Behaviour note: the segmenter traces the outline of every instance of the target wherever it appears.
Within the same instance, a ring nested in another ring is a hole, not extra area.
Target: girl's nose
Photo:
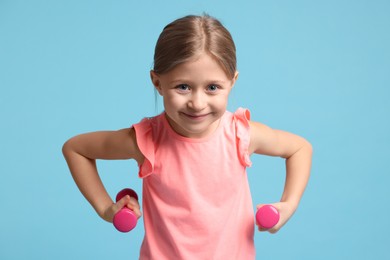
[[[192,93],[191,97],[188,103],[188,107],[192,109],[192,110],[199,111],[203,110],[206,106],[206,98],[204,94],[199,92],[195,92],[193,93]]]

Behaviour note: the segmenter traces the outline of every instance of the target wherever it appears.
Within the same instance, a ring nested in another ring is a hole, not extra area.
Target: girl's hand
[[[118,212],[124,207],[126,207],[130,209],[134,212],[138,219],[142,216],[142,214],[140,210],[140,206],[138,200],[128,195],[126,195],[117,202],[112,204],[111,206],[107,208],[101,217],[105,220],[112,223],[115,215]]]
[[[258,230],[262,232],[264,231],[268,231],[268,232],[273,234],[279,231],[287,222],[294,213],[296,209],[296,207],[287,202],[278,202],[280,203],[269,204],[275,207],[278,211],[280,215],[280,217],[279,221],[273,228],[269,229],[265,229],[259,226],[260,225],[256,222],[257,227],[258,225]],[[263,206],[266,204],[260,204],[258,205],[257,206],[257,210]]]

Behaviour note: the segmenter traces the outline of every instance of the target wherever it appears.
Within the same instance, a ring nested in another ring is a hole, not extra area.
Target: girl
[[[277,225],[268,231],[275,233],[287,222],[297,208],[309,178],[312,152],[311,146],[306,140],[293,134],[272,129],[260,123],[250,121],[250,111],[241,108],[233,113],[226,110],[229,95],[237,78],[235,45],[229,32],[215,18],[205,15],[183,17],[166,26],[162,32],[156,44],[153,70],[149,73],[155,89],[162,96],[165,111],[160,115],[145,119],[129,128],[120,130],[89,133],[73,137],[64,144],[63,151],[73,177],[81,192],[104,220],[112,222],[114,215],[124,206],[134,210],[137,216],[141,216],[140,207],[136,199],[126,196],[114,204],[98,176],[95,159],[135,159],[139,166],[139,176],[143,181],[142,203],[145,228],[145,234],[140,253],[140,259],[255,259],[254,240],[254,215],[245,167],[251,166],[250,155],[254,153],[286,158],[286,181],[284,191],[280,202],[273,204],[279,211],[281,217]]]

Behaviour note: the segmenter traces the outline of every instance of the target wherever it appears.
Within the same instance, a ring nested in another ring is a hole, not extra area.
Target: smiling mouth
[[[195,120],[200,120],[208,116],[210,114],[203,114],[199,115],[189,114],[182,112],[181,114],[188,118]]]

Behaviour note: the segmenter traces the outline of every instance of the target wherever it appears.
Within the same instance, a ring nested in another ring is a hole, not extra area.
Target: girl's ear
[[[232,87],[233,87],[238,78],[239,73],[240,72],[236,71],[234,76],[232,80]]]
[[[237,81],[239,74],[238,70],[237,72],[236,70],[234,77],[234,82]]]
[[[150,74],[151,80],[156,90],[158,91],[161,96],[162,94],[161,90],[162,92],[161,86],[160,79],[159,75],[152,70],[151,69]]]

